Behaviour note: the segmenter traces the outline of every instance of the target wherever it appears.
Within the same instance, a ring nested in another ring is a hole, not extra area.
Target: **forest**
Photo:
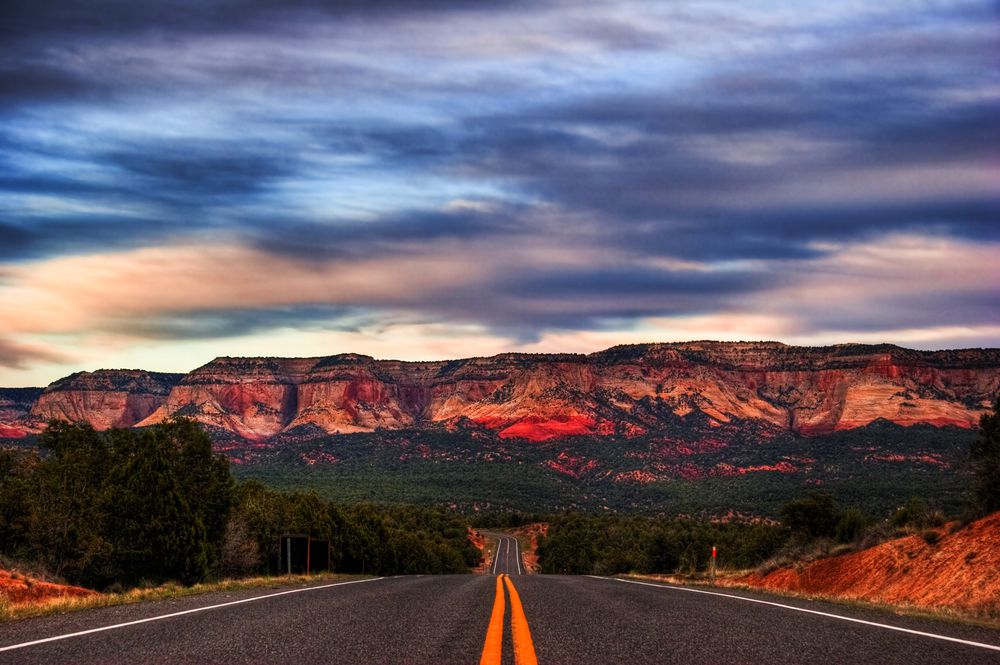
[[[339,572],[383,574],[466,572],[481,556],[468,540],[465,520],[442,509],[362,504],[337,505],[312,493],[272,491],[253,481],[235,483],[225,456],[213,453],[211,438],[193,421],[180,419],[143,429],[99,432],[87,425],[52,422],[39,441],[39,451],[0,451],[0,554],[9,561],[26,562],[56,577],[94,589],[123,588],[169,581],[191,584],[216,578],[278,572],[277,540],[282,533],[294,532],[329,541],[333,554],[332,567]]]

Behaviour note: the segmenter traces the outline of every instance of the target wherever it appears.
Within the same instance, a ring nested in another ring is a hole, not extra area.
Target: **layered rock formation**
[[[173,387],[179,382],[183,375],[150,372],[139,370],[101,370],[94,372],[80,372],[56,381],[44,390],[30,411],[30,418],[37,422],[45,422],[51,419],[57,419],[78,422],[88,422],[98,429],[106,429],[114,427],[131,427],[146,418],[164,402]]]
[[[1000,349],[921,352],[890,346],[844,345],[816,348],[792,347],[777,343],[694,342],[623,346],[588,355],[513,354],[440,362],[381,361],[354,353],[321,358],[219,358],[183,377],[131,371],[72,375],[48,387],[31,410],[32,417],[91,421],[96,427],[149,425],[174,416],[186,416],[249,440],[264,440],[289,430],[337,433],[438,426],[475,426],[497,431],[501,437],[541,440],[572,435],[641,434],[696,420],[707,425],[747,419],[809,435],[862,426],[880,418],[904,424],[973,426],[1000,391]]]
[[[0,438],[21,438],[38,430],[38,425],[31,420],[30,413],[32,408],[44,390],[40,388],[2,388],[0,392]]]

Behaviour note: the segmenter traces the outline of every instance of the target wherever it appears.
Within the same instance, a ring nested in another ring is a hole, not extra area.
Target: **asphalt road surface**
[[[513,575],[522,575],[525,571],[520,546],[516,538],[505,534],[484,532],[484,535],[497,542],[497,546],[493,558],[490,562],[488,568],[489,572],[494,575],[502,574]]]
[[[835,605],[740,592],[721,592],[591,577],[486,575],[410,576],[301,587],[220,593],[8,622],[0,624],[0,663],[104,663],[265,663],[314,664],[415,663],[552,664],[666,663],[732,665],[744,663],[959,664],[1000,663],[1000,631],[939,622]]]

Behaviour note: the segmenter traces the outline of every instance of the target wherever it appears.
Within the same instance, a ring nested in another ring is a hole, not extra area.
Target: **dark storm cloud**
[[[5,20],[0,23],[0,35],[10,38],[22,38],[27,35],[61,32],[84,33],[106,36],[118,33],[167,30],[181,32],[220,31],[284,20],[291,13],[319,16],[382,15],[387,13],[413,11],[416,4],[403,0],[163,0],[153,3],[122,0],[9,0],[4,5]],[[417,11],[436,12],[460,9],[465,11],[496,6],[515,6],[518,2],[461,2],[457,0],[424,0],[417,5]]]
[[[152,244],[166,241],[175,236],[183,228],[172,220],[138,219],[110,219],[105,216],[76,215],[69,219],[62,215],[57,221],[37,220],[35,227],[27,229],[0,221],[0,260],[14,262],[71,254],[134,249]],[[203,227],[186,226],[189,232],[204,231]]]
[[[503,285],[503,292],[522,297],[540,296],[546,298],[573,299],[578,298],[584,300],[626,294],[631,297],[645,298],[654,296],[676,306],[678,297],[690,297],[692,301],[708,296],[723,296],[757,291],[774,281],[771,276],[745,271],[661,270],[631,267],[610,269],[543,271],[529,276],[513,277]]]
[[[897,329],[919,329],[931,321],[943,326],[970,327],[985,325],[1000,326],[1000,292],[992,288],[978,288],[963,292],[949,294],[946,298],[931,287],[922,292],[910,293],[895,293],[891,295],[868,298],[864,307],[839,309],[817,308],[810,317],[809,326],[832,331],[875,332],[886,329],[886,321],[891,321]]]
[[[396,253],[407,250],[426,249],[427,245],[446,240],[470,240],[516,233],[520,228],[516,221],[516,211],[506,210],[498,212],[466,211],[447,212],[433,211],[412,211],[372,220],[342,220],[334,222],[321,222],[298,220],[265,220],[245,232],[245,237],[259,250],[311,261],[322,261],[334,258],[363,258]]]
[[[841,242],[876,238],[887,233],[909,231],[989,242],[1000,242],[1000,198],[945,201],[857,204],[848,201],[838,205],[791,206],[740,210],[724,209],[681,209],[670,212],[686,221],[660,223],[642,226],[622,237],[635,251],[709,261],[746,258],[769,259],[810,259],[826,254],[831,250],[816,248],[815,243],[823,241]]]
[[[471,168],[487,177],[503,176],[519,183],[525,190],[570,208],[589,210],[614,221],[615,233],[624,244],[687,258],[807,258],[816,254],[808,245],[814,240],[849,240],[903,230],[926,231],[995,241],[1000,204],[999,198],[929,198],[917,187],[904,192],[887,191],[874,200],[862,192],[835,204],[818,197],[815,203],[788,200],[780,188],[795,181],[821,190],[825,179],[849,176],[860,169],[907,169],[988,161],[997,157],[996,145],[1000,144],[1000,104],[996,100],[976,101],[935,109],[926,107],[927,88],[911,95],[880,93],[886,84],[875,82],[844,95],[835,85],[825,87],[827,96],[820,98],[786,84],[757,101],[742,99],[696,103],[667,96],[595,99],[524,116],[495,118],[481,123],[490,128],[468,144],[485,156]],[[785,139],[789,148],[764,164],[739,159]],[[762,205],[758,199],[770,197],[774,202]]]
[[[0,367],[15,369],[20,369],[39,362],[67,362],[67,357],[63,354],[24,345],[0,338]]]
[[[0,190],[8,195],[8,201],[0,204],[0,258],[18,260],[99,249],[125,249],[158,242],[181,234],[227,232],[239,221],[231,214],[218,211],[229,206],[248,206],[274,182],[292,171],[295,160],[277,149],[260,143],[243,144],[233,141],[179,140],[136,143],[122,142],[113,149],[76,154],[8,139],[0,141],[9,156],[0,160]],[[15,201],[14,197],[72,202],[70,209],[40,205],[27,214]],[[27,172],[13,164],[18,160],[70,160],[40,172]]]
[[[356,332],[372,320],[371,314],[360,308],[355,308],[318,304],[314,305],[296,305],[247,309],[218,309],[185,311],[139,318],[131,317],[121,320],[113,320],[106,323],[107,329],[147,339],[162,340],[194,340],[245,336],[281,328],[330,330],[350,332]]]
[[[107,153],[100,161],[118,171],[147,197],[164,199],[189,207],[193,207],[223,199],[244,197],[258,193],[270,183],[293,172],[294,160],[278,148],[254,143],[248,146],[233,142],[214,144],[204,141],[178,141],[156,145],[143,144]]]
[[[11,58],[5,61],[0,58],[0,108],[8,104],[53,101],[63,101],[70,99],[102,98],[109,90],[108,86],[87,76],[81,76],[54,65],[33,63]]]

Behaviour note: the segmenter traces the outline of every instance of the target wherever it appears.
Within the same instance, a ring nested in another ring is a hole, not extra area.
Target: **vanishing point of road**
[[[501,535],[485,575],[417,576],[365,579],[291,587],[223,592],[6,622],[0,626],[0,663],[161,664],[220,663],[345,664],[470,664],[560,665],[677,663],[687,665],[890,663],[904,665],[1000,663],[1000,631],[820,602],[603,577],[527,575],[517,540]]]

